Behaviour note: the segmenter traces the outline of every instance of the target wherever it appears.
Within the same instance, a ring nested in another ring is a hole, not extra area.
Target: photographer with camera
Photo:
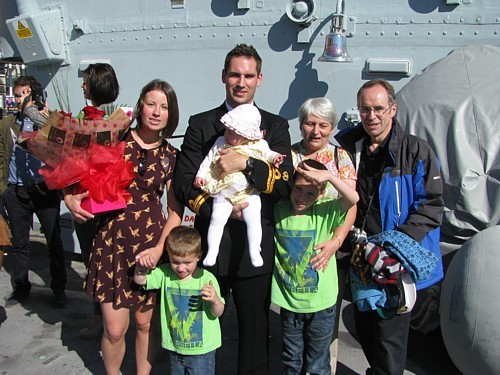
[[[37,215],[47,241],[50,261],[51,286],[54,296],[54,302],[57,307],[65,307],[67,303],[65,288],[67,282],[63,245],[61,240],[60,219],[60,204],[61,200],[57,192],[49,190],[38,172],[43,163],[20,146],[17,142],[20,132],[32,132],[43,126],[48,111],[45,103],[44,92],[40,84],[33,76],[23,76],[16,79],[14,83],[14,96],[18,110],[16,114],[5,118],[0,121],[0,191],[8,214],[12,236],[12,245],[11,252],[14,264],[12,277],[13,291],[6,301],[5,307],[13,307],[30,295],[31,284],[28,278],[29,262],[29,236],[34,212]]]
[[[423,289],[442,280],[443,274],[439,242],[439,230],[443,211],[442,186],[437,158],[426,142],[414,136],[406,134],[395,119],[397,107],[394,89],[386,80],[376,79],[364,84],[359,90],[357,96],[357,103],[362,123],[354,128],[348,128],[340,132],[336,137],[342,147],[347,150],[357,169],[357,189],[360,199],[357,205],[356,228],[350,235],[352,242],[359,245],[374,235],[395,233],[408,236],[436,255],[438,265],[430,277],[424,281],[416,282],[416,290]],[[371,367],[366,374],[403,374],[406,361],[407,343],[411,313],[395,314],[391,317],[383,316],[376,310],[361,311],[358,305],[354,304],[356,329],[362,349]],[[417,252],[418,243],[409,250]]]

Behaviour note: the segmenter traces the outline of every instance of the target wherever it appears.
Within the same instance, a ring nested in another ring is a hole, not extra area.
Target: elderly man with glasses
[[[360,197],[357,207],[357,214],[354,226],[358,229],[357,233],[365,232],[370,242],[370,236],[388,231],[395,230],[403,233],[418,242],[426,249],[438,255],[439,263],[430,278],[416,283],[416,289],[420,290],[434,284],[442,279],[443,274],[439,242],[439,229],[443,212],[442,185],[437,157],[426,142],[414,136],[406,134],[395,119],[397,106],[393,87],[385,80],[377,79],[365,83],[358,91],[357,102],[361,118],[361,124],[353,128],[349,128],[339,133],[336,137],[342,147],[348,151],[356,167],[357,173],[357,191]],[[365,305],[355,304],[355,324],[360,343],[371,368],[367,370],[367,374],[403,374],[406,360],[407,344],[410,322],[410,313],[395,313],[392,317],[381,313],[376,309],[367,309]],[[351,268],[352,280],[356,276]]]

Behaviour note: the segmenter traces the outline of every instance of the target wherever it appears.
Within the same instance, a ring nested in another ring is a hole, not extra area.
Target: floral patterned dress
[[[335,157],[335,145],[328,143],[323,149],[317,152],[315,160],[326,166],[331,173],[340,178],[346,180],[356,180],[356,172],[353,164],[349,156],[345,150],[341,148],[337,148],[338,156],[338,166]],[[302,143],[299,142],[292,145],[292,156],[294,168],[303,160],[308,158],[308,152],[302,147]],[[338,198],[338,192],[329,182],[328,184],[325,193],[324,199],[333,199]]]
[[[126,137],[125,158],[134,164],[135,179],[127,189],[131,196],[126,208],[122,210],[112,212],[100,218],[99,229],[95,239],[89,263],[89,269],[85,287],[87,294],[94,296],[94,300],[98,302],[112,302],[116,308],[127,308],[140,304],[152,305],[156,304],[156,293],[143,291],[132,284],[133,268],[137,254],[153,246],[157,243],[166,220],[161,201],[166,184],[172,177],[177,155],[177,150],[165,140],[157,148],[145,150],[137,143],[129,132]]]

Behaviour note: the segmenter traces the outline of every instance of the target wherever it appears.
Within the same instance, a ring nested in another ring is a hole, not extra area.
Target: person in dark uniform
[[[283,163],[278,168],[265,162],[227,150],[222,151],[217,166],[222,175],[236,171],[242,171],[246,176],[250,184],[260,191],[262,228],[261,254],[264,262],[262,267],[254,267],[251,262],[248,249],[245,224],[241,219],[241,211],[248,203],[234,206],[232,215],[225,227],[216,264],[206,268],[216,275],[219,281],[222,296],[226,299],[231,291],[237,312],[239,341],[238,360],[238,374],[267,374],[269,362],[268,343],[270,290],[274,250],[274,223],[273,219],[274,205],[278,200],[289,195],[293,170],[290,147],[289,123],[281,117],[265,111],[259,108],[262,120],[260,128],[271,149],[286,156]],[[242,104],[254,104],[254,97],[256,90],[262,83],[261,58],[252,46],[240,44],[227,54],[222,72],[222,80],[226,89],[226,100],[220,107],[191,116],[174,174],[174,190],[179,199],[196,214],[195,225],[202,235],[204,252],[206,253],[207,245],[206,237],[211,217],[212,199],[200,189],[193,187],[193,181],[200,165],[217,138],[224,133],[225,127],[220,118],[230,110]]]

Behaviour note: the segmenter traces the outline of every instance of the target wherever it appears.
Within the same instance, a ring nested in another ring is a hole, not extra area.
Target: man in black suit
[[[290,149],[289,125],[286,119],[259,109],[262,118],[260,127],[264,137],[273,151],[286,155],[284,162],[277,168],[262,161],[227,150],[221,151],[218,167],[222,174],[241,171],[245,174],[251,185],[261,192],[262,209],[261,211],[263,236],[261,246],[261,253],[264,263],[262,267],[254,267],[251,263],[249,255],[245,224],[241,219],[241,211],[248,203],[234,206],[232,215],[225,228],[216,265],[207,269],[216,275],[220,284],[222,294],[226,299],[231,291],[237,311],[239,331],[238,374],[264,374],[268,372],[268,333],[271,281],[274,252],[274,204],[280,199],[288,196],[290,189],[293,170]],[[220,107],[192,116],[189,121],[189,126],[186,132],[174,175],[174,190],[179,199],[196,214],[195,225],[202,235],[204,252],[207,248],[206,238],[211,214],[212,200],[207,193],[193,187],[193,181],[200,165],[216,139],[224,133],[225,127],[220,120],[225,113],[241,104],[253,104],[255,92],[262,82],[261,59],[256,50],[251,46],[240,44],[227,54],[222,72],[222,80],[226,88],[226,100]]]

